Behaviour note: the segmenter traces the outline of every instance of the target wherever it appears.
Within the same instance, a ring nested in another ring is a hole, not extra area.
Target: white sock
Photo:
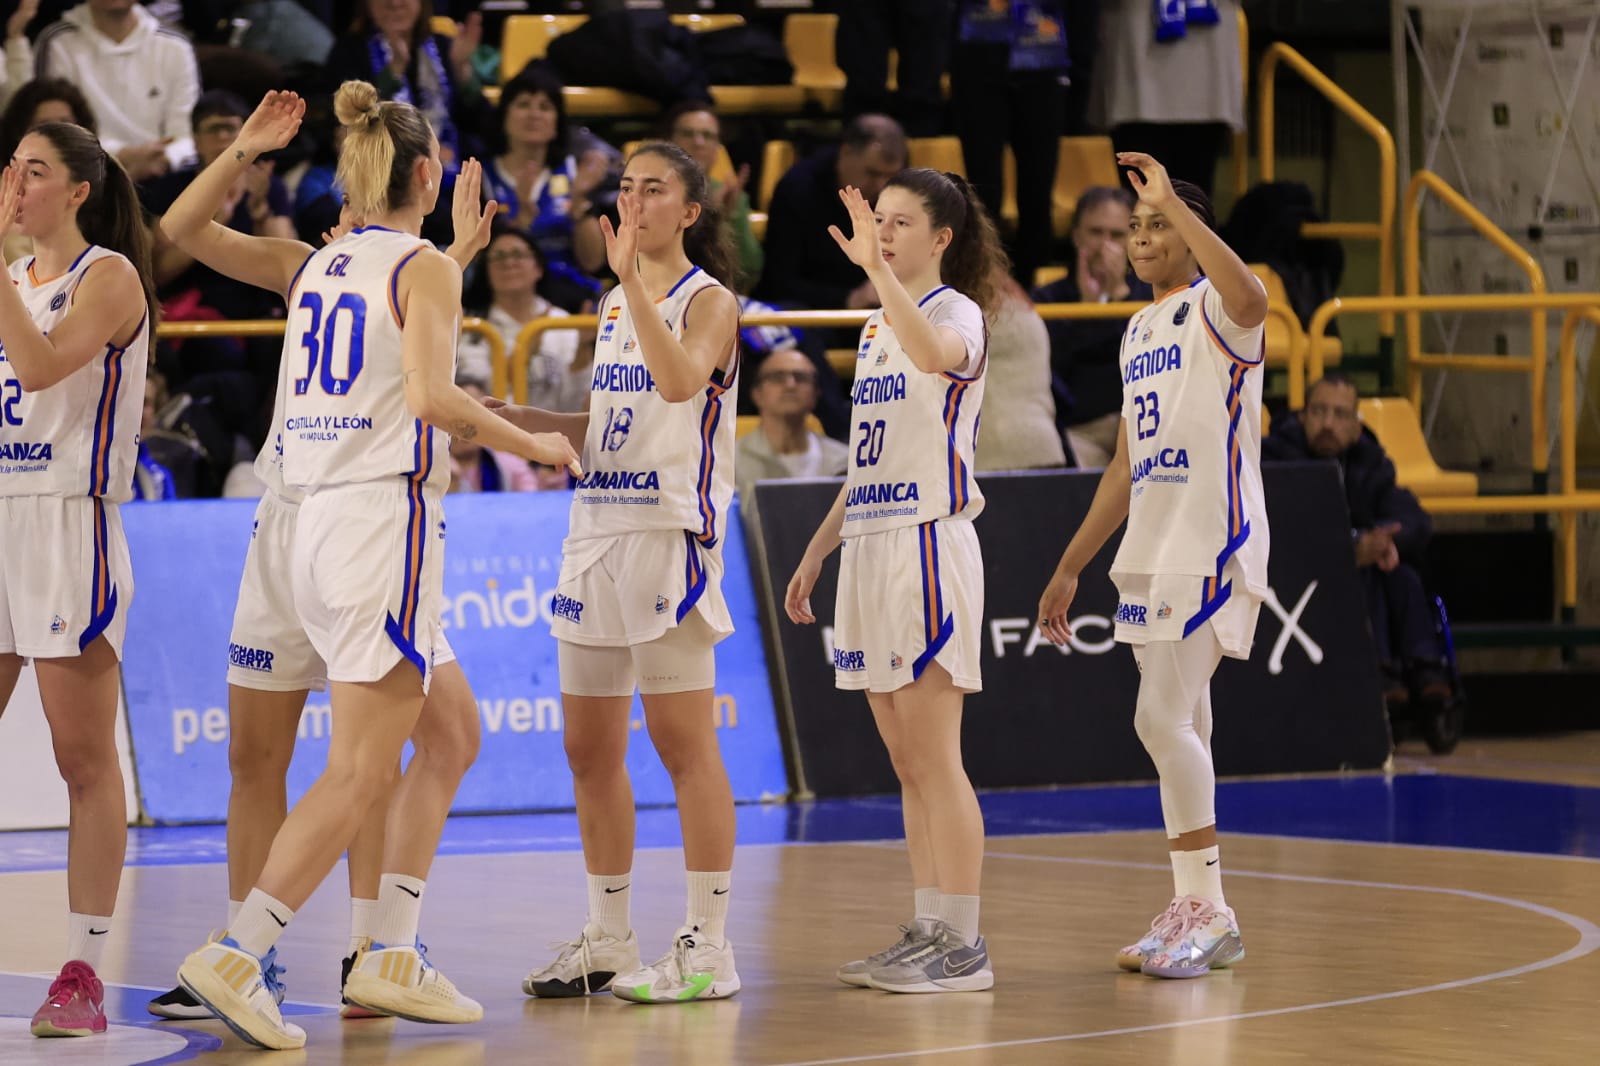
[[[914,893],[914,914],[916,922],[924,932],[931,930],[933,923],[939,920],[939,890],[935,887],[929,888],[915,888]]]
[[[224,927],[225,929],[230,928],[235,922],[243,905],[242,901],[230,899],[228,905],[227,923]]]
[[[685,924],[692,927],[698,927],[708,940],[721,945],[725,940],[725,928],[731,881],[731,871],[712,872],[688,871],[688,912]]]
[[[589,924],[601,934],[625,940],[631,932],[631,872],[618,875],[587,875],[589,906]]]
[[[241,906],[239,913],[226,933],[244,950],[258,958],[265,957],[294,915],[294,911],[278,900],[258,888],[252,890]]]
[[[1189,853],[1177,851],[1170,851],[1169,855],[1173,871],[1174,891],[1174,898],[1181,898],[1190,894],[1190,884],[1187,872],[1187,862],[1181,857]]]
[[[979,934],[980,897],[976,895],[956,895],[941,893],[939,897],[939,918],[969,946],[976,946]]]
[[[386,873],[381,876],[375,921],[372,927],[372,942],[388,947],[412,947],[417,939],[425,880],[403,875]]]
[[[76,960],[82,961],[97,970],[101,964],[104,946],[111,928],[112,917],[85,915],[74,912],[69,914],[68,961]]]
[[[355,954],[365,941],[374,939],[378,909],[378,899],[350,898],[351,913],[350,938],[347,954]]]
[[[1184,894],[1206,899],[1219,908],[1226,906],[1222,888],[1219,849],[1215,845],[1209,848],[1193,851],[1180,851],[1172,853],[1175,867],[1181,863],[1184,868],[1183,878],[1187,890]]]

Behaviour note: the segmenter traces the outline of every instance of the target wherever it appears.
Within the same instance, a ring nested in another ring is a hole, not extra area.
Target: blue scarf
[[[399,85],[391,97],[395,101],[412,105],[427,116],[446,155],[446,171],[453,172],[459,169],[459,137],[450,114],[450,81],[435,38],[430,36],[423,41],[421,53],[426,62],[419,64],[417,84],[413,87],[408,76],[398,77]],[[374,77],[391,70],[393,50],[380,33],[369,37],[369,57]]]
[[[1154,0],[1157,43],[1167,43],[1184,38],[1188,26],[1215,25],[1220,21],[1220,14],[1215,0]]]

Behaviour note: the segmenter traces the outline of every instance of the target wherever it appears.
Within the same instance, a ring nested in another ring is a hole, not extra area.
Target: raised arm
[[[299,128],[306,104],[294,92],[270,91],[244,125],[232,146],[199,174],[160,220],[157,235],[188,255],[226,276],[285,296],[293,278],[313,249],[300,241],[242,234],[215,221],[215,214],[248,169],[261,154],[286,146]]]
[[[531,434],[474,400],[453,381],[456,324],[460,311],[461,274],[458,266],[443,254],[427,247],[413,256],[401,269],[398,302],[403,311],[402,346],[405,403],[413,416],[463,440],[475,440],[488,449],[508,452],[542,464],[567,467],[581,477],[579,454],[565,437],[557,434]]]
[[[633,319],[643,360],[655,382],[658,394],[670,404],[691,400],[705,388],[711,375],[731,353],[738,333],[738,303],[730,291],[717,288],[691,303],[692,318],[686,318],[681,340],[674,335],[658,313],[635,313]],[[632,308],[650,308],[653,302],[637,269],[637,240],[640,209],[632,193],[627,191],[618,200],[619,225],[614,231],[608,219],[600,220],[609,261]]]
[[[15,377],[24,391],[35,392],[57,384],[84,366],[111,343],[127,344],[138,330],[147,311],[144,290],[135,267],[125,260],[107,258],[90,265],[73,294],[71,308],[46,336],[34,322],[15,285],[0,285],[0,337],[4,338],[5,358],[11,363]],[[0,175],[0,242],[13,225],[21,198],[22,173],[14,163]]]
[[[1239,256],[1176,195],[1165,168],[1149,155],[1141,153],[1118,153],[1118,164],[1132,170],[1129,179],[1141,201],[1161,212],[1177,231],[1193,253],[1200,267],[1221,299],[1224,310],[1231,321],[1244,328],[1254,328],[1266,319],[1268,302],[1264,287]]]
[[[908,293],[882,257],[877,231],[878,222],[870,206],[855,186],[848,186],[838,193],[849,214],[853,233],[848,238],[835,226],[829,226],[829,233],[852,262],[863,269],[872,284],[906,354],[917,369],[930,374],[952,371],[968,359],[967,343],[956,330],[932,324],[917,305],[916,298]]]

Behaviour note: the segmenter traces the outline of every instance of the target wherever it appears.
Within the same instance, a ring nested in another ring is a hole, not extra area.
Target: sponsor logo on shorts
[[[1167,602],[1162,601],[1159,606],[1155,616],[1159,619],[1166,619],[1171,617],[1173,613],[1172,607]]]
[[[1147,607],[1128,603],[1119,603],[1114,621],[1120,624],[1135,626],[1147,626]]]
[[[66,624],[63,618],[58,614],[53,616],[49,631],[53,634],[61,634],[65,632],[66,628]]]
[[[851,672],[863,671],[866,667],[864,651],[846,651],[835,648],[833,652],[834,666],[836,670]]]
[[[552,613],[555,617],[564,618],[576,624],[582,624],[581,616],[584,606],[582,602],[558,593],[554,598],[552,604]]]
[[[272,672],[275,653],[259,649],[252,648],[235,643],[229,643],[229,661],[231,665],[252,671],[268,673]]]
[[[904,664],[903,658],[897,653],[891,651],[890,660],[890,666],[891,670],[900,670]]]
[[[670,602],[667,597],[658,595],[655,602],[655,614],[666,614],[669,608]]]

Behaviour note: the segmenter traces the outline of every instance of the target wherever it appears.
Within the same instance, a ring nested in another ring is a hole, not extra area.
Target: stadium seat
[[[755,430],[759,425],[760,415],[739,415],[736,421],[736,438],[740,438]],[[806,428],[819,435],[823,435],[823,428],[821,422],[814,413],[806,417]]]
[[[745,20],[742,15],[734,13],[722,13],[700,14],[690,13],[688,14],[672,14],[670,18],[672,23],[689,29],[694,32],[710,32],[745,25]]]
[[[528,62],[546,57],[551,40],[578,27],[588,20],[586,15],[516,15],[507,18],[503,28],[501,46],[501,83],[503,84],[521,71]]]
[[[1359,406],[1360,419],[1375,434],[1396,467],[1398,483],[1421,497],[1438,496],[1472,496],[1478,493],[1477,475],[1464,472],[1445,471],[1437,465],[1426,443],[1416,410],[1408,399],[1391,397],[1361,399]]]
[[[1052,192],[1052,231],[1057,238],[1065,239],[1070,233],[1071,221],[1078,199],[1087,188],[1098,185],[1116,187],[1121,181],[1110,138],[1101,136],[1060,137],[1055,183]],[[1015,159],[1011,147],[1006,145],[1003,159],[1003,193],[1001,215],[1003,221],[1012,226],[1017,222],[1016,187],[1017,183]]]
[[[1270,365],[1279,366],[1287,363],[1290,342],[1288,326],[1277,316],[1269,316],[1266,322],[1265,344],[1267,361]],[[1254,263],[1248,266],[1265,285],[1270,303],[1288,305],[1287,293],[1282,279],[1266,264]],[[1325,335],[1322,339],[1322,356],[1325,366],[1337,366],[1342,358],[1342,343],[1339,338]]]
[[[828,111],[839,110],[846,79],[844,73],[837,65],[835,51],[835,35],[838,19],[836,14],[792,13],[786,18],[784,26],[784,46],[795,72],[791,83],[803,90],[807,98]]]
[[[840,378],[847,382],[854,379],[857,356],[857,350],[853,348],[835,348],[826,350],[826,357],[831,367]]]
[[[792,142],[785,140],[767,140],[764,145],[756,197],[752,206],[763,212],[768,212],[773,191],[781,178],[795,163],[796,153]]]
[[[921,138],[907,138],[907,162],[909,167],[925,167],[940,171],[952,172],[965,176],[966,171],[962,146],[959,138],[953,135]]]

